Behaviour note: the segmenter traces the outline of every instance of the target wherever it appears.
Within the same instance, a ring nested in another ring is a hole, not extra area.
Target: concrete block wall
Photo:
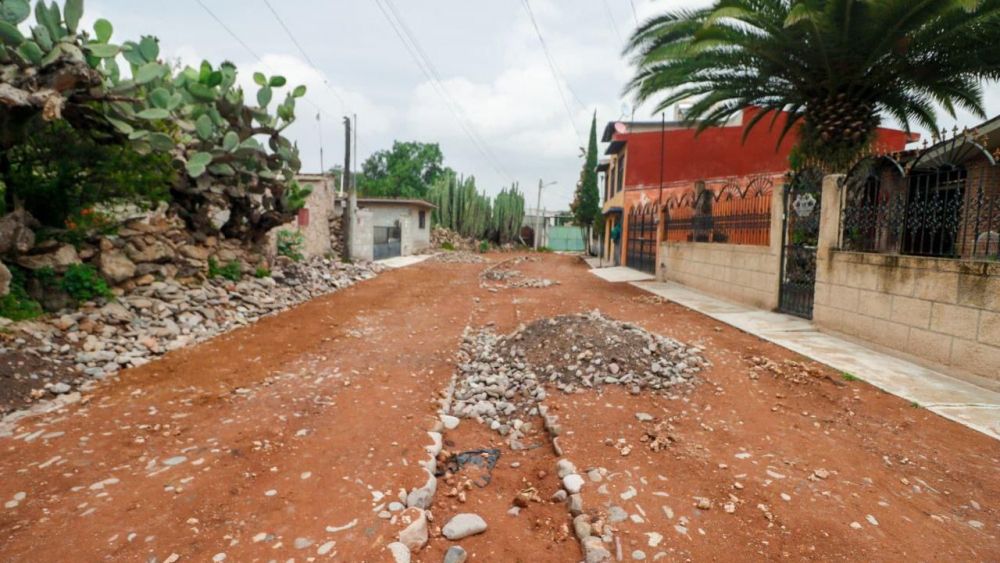
[[[660,265],[660,278],[676,282],[725,299],[764,309],[775,309],[778,303],[779,256],[769,247],[707,243],[665,242],[660,245],[659,255]]]
[[[822,220],[817,264],[817,277],[813,321],[818,327],[833,330],[932,362],[995,381],[1000,381],[1000,263],[844,251],[838,250],[840,205],[838,177],[830,177],[824,184]]]
[[[374,231],[373,227],[376,226],[376,221],[373,213],[371,209],[358,209],[354,218],[353,244],[352,242],[351,256],[356,261],[369,261],[373,259],[374,255]]]
[[[817,277],[814,321],[818,326],[835,330],[940,364],[953,367],[1000,382],[1000,263],[979,263],[945,259],[859,253],[834,250],[820,265]]]

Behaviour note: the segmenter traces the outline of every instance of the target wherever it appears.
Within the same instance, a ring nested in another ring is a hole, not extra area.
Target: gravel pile
[[[536,257],[519,256],[515,258],[508,259],[498,263],[482,272],[480,279],[481,287],[494,291],[501,289],[518,288],[543,288],[558,285],[559,282],[543,278],[533,278],[525,277],[522,271],[513,268],[518,265],[527,262],[536,262],[540,259]]]
[[[637,395],[644,390],[659,392],[685,390],[693,384],[696,376],[707,364],[698,347],[689,347],[677,341],[650,333],[634,325],[609,319],[596,312],[586,314],[563,316],[539,320],[508,335],[499,335],[489,328],[479,331],[467,330],[462,342],[452,412],[456,416],[480,419],[503,435],[520,432],[528,417],[538,414],[538,405],[546,397],[546,385],[568,393],[610,385],[622,385]]]
[[[465,251],[445,251],[435,255],[429,260],[434,262],[445,263],[479,264],[489,262],[486,258],[481,255]]]
[[[87,303],[77,310],[42,320],[16,324],[9,328],[26,336],[0,346],[0,354],[27,354],[46,358],[49,365],[22,376],[55,394],[66,393],[92,379],[101,379],[124,368],[140,366],[161,355],[252,323],[262,317],[283,311],[310,299],[348,287],[360,281],[375,277],[382,267],[374,264],[347,264],[337,261],[317,258],[299,263],[291,263],[272,272],[271,277],[249,278],[234,282],[217,278],[195,286],[185,285],[173,278],[137,287],[118,299],[105,303]],[[65,381],[66,373],[76,373],[74,380]],[[53,381],[49,374],[60,374],[60,381]]]

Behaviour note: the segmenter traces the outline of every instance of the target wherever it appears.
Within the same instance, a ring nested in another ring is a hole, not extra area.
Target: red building
[[[725,125],[708,128],[700,133],[681,122],[608,122],[601,141],[608,143],[606,156],[597,169],[604,174],[605,256],[615,263],[650,271],[655,269],[657,244],[663,238],[661,217],[665,202],[696,190],[747,189],[753,185],[769,190],[781,185],[789,168],[789,153],[798,140],[795,129],[779,143],[785,116],[780,116],[771,128],[772,116],[765,117],[744,139],[745,124],[760,110],[749,108]],[[879,128],[877,144],[880,151],[901,151],[916,137],[901,130]]]

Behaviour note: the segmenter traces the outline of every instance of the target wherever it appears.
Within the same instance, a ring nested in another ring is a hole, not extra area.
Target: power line
[[[444,85],[443,80],[428,54],[424,50],[414,34],[400,14],[391,0],[383,0],[386,6],[395,18],[403,32],[415,49],[417,54],[433,77],[432,82],[460,120],[466,130],[474,139],[495,170],[513,183],[513,178],[508,174],[491,149],[489,145],[475,127],[462,107],[454,98]]]
[[[273,72],[274,68],[265,62],[262,57],[258,54],[245,42],[201,0],[196,0],[197,3],[236,41],[261,64]],[[326,110],[308,98],[303,98],[303,100],[310,104],[319,112],[329,117],[333,118]]]
[[[635,21],[636,26],[640,25],[639,24],[639,21],[636,8],[635,5],[634,0],[629,0],[629,1],[631,8],[632,13]]]
[[[244,41],[220,18],[201,0],[195,0],[210,17],[216,21],[219,25],[257,61],[272,72],[274,72],[273,67],[265,62],[261,56],[255,51]],[[321,114],[334,119],[326,110],[319,105],[308,98],[303,98],[303,100],[315,108],[317,112],[317,119],[318,121]],[[319,127],[322,128],[322,121]]]
[[[512,182],[513,178],[504,170],[498,159],[493,155],[488,146],[465,115],[460,106],[451,96],[443,84],[439,74],[428,56],[393,6],[390,0],[378,0],[374,0],[381,12],[418,67],[431,84],[435,91],[439,95],[462,129],[477,150],[497,173]]]
[[[306,51],[296,38],[284,21],[272,5],[269,0],[263,0],[267,7],[274,16],[291,41],[308,64],[322,74],[323,83],[330,92],[336,97],[342,108],[347,113],[352,113],[351,109],[339,92],[336,91],[330,84],[326,76],[312,60]]]
[[[625,43],[621,34],[619,30],[618,25],[615,18],[612,10],[607,1],[608,0],[602,0],[607,14],[609,18],[609,23],[610,23],[615,35],[617,36],[619,43],[623,44]]]
[[[558,69],[549,51],[534,14],[530,6],[529,0],[522,0],[522,4],[526,10],[540,43],[561,100],[564,108],[579,142],[583,143],[582,136],[576,124],[574,116],[569,104],[563,91],[562,82]],[[572,90],[569,86],[568,81],[566,86],[578,104],[582,107],[586,108]]]

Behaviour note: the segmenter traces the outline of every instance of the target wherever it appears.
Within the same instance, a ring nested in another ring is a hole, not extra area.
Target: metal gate
[[[626,265],[631,268],[653,274],[656,268],[656,243],[658,207],[651,202],[643,206],[634,206],[631,210],[629,216],[628,233],[626,255]]]
[[[784,214],[779,303],[779,311],[809,319],[812,318],[815,287],[823,173],[814,169],[806,169],[792,175],[784,191]]]
[[[373,236],[373,259],[376,260],[401,256],[401,227],[398,221],[392,226],[375,226]]]

